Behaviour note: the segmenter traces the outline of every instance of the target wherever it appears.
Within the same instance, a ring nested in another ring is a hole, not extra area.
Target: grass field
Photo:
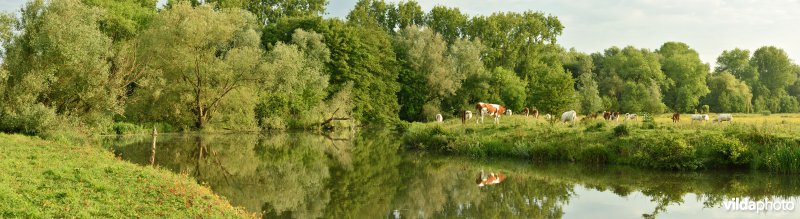
[[[651,168],[689,170],[695,169],[740,168],[762,169],[777,172],[800,172],[800,114],[775,114],[771,115],[749,114],[735,114],[733,123],[691,122],[689,114],[682,114],[681,123],[672,123],[670,114],[660,114],[647,121],[641,116],[635,121],[609,121],[599,120],[581,121],[573,125],[521,116],[503,116],[499,125],[494,125],[488,116],[482,124],[476,124],[474,119],[463,125],[459,119],[449,119],[442,123],[412,123],[404,134],[404,141],[407,146],[418,149],[475,156],[518,157],[544,161],[554,160],[574,162],[623,164]],[[710,114],[711,119],[716,118],[716,114]]]
[[[210,189],[199,185],[188,176],[174,174],[166,170],[139,166],[116,159],[113,154],[99,147],[62,144],[26,136],[4,134],[0,133],[0,196],[0,218],[164,218],[235,218],[250,217],[241,210],[233,207],[225,200],[212,193]]]

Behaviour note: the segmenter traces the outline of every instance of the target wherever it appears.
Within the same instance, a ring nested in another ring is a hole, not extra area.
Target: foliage
[[[731,74],[727,72],[723,72],[712,75],[707,81],[710,92],[707,96],[704,97],[704,103],[706,103],[713,112],[747,112],[752,109],[751,101],[752,95],[748,86],[743,82],[737,79]]]
[[[237,9],[230,9],[218,11],[207,5],[193,7],[187,3],[179,3],[158,15],[148,29],[141,35],[140,55],[153,57],[147,65],[153,69],[158,70],[159,74],[150,75],[135,93],[134,107],[128,114],[139,114],[139,121],[165,121],[177,126],[192,126],[203,129],[208,121],[214,122],[218,108],[226,108],[225,104],[239,104],[254,103],[252,95],[232,95],[252,86],[263,74],[259,36],[255,29],[254,17],[248,12]],[[253,105],[240,105],[236,108],[253,109]],[[227,101],[232,96],[236,96],[244,99]]]
[[[435,115],[441,112],[441,102],[445,99],[451,97],[460,87],[465,75],[455,73],[453,64],[447,56],[447,45],[440,35],[436,34],[429,29],[420,29],[416,26],[409,26],[399,31],[395,38],[394,43],[398,61],[401,67],[399,78],[401,88],[398,94],[398,102],[401,106],[400,111],[400,118],[407,121],[418,121],[433,120]]]
[[[519,112],[524,108],[526,84],[511,71],[498,67],[492,71],[493,82],[489,92],[498,96],[501,104],[505,106],[508,109]]]
[[[701,61],[697,52],[684,43],[674,42],[669,42],[664,44],[655,52],[661,55],[661,64],[662,70],[666,76],[667,80],[662,87],[663,99],[666,105],[670,107],[674,112],[688,112],[695,108],[699,103],[701,97],[709,93],[709,89],[706,85],[706,76],[709,70],[709,66]]]
[[[3,66],[7,75],[3,77],[3,90],[0,117],[4,117],[2,126],[5,131],[39,134],[55,119],[55,114],[71,117],[79,118],[79,122],[92,127],[100,127],[109,123],[111,114],[121,113],[120,103],[116,97],[124,91],[112,83],[108,64],[105,60],[110,56],[111,40],[100,31],[98,24],[101,12],[95,8],[86,6],[75,0],[70,0],[47,2],[37,0],[28,3],[16,24],[15,30],[20,32],[12,35],[4,34],[3,45],[5,50]],[[41,118],[25,118],[32,116]]]
[[[334,90],[340,90],[347,82],[352,82],[353,116],[356,120],[368,123],[381,124],[389,124],[397,121],[399,109],[396,94],[401,86],[397,82],[398,75],[395,55],[390,46],[391,42],[387,33],[373,27],[362,27],[344,23],[334,19],[330,23],[331,31],[325,34],[325,41],[331,51],[331,61],[326,68],[330,71],[330,81]]]

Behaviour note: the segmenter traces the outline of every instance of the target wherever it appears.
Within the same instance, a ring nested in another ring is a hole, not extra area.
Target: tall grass
[[[800,114],[772,114],[768,116],[753,114],[734,115],[734,123],[691,122],[688,115],[680,123],[672,123],[667,114],[653,116],[643,121],[626,121],[612,122],[600,120],[582,121],[574,125],[558,123],[551,123],[529,117],[517,116],[503,117],[499,125],[488,123],[476,125],[474,120],[466,124],[461,124],[460,120],[448,120],[443,123],[412,123],[404,134],[404,142],[409,148],[455,154],[463,154],[479,157],[514,157],[545,161],[564,161],[580,163],[611,164],[621,164],[658,169],[681,170],[738,168],[748,168],[785,173],[800,173],[800,135]]]

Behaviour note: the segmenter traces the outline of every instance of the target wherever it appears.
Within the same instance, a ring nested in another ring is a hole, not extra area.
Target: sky
[[[655,50],[666,41],[677,41],[686,43],[700,54],[701,60],[714,66],[717,57],[725,50],[740,48],[752,51],[762,46],[771,45],[784,49],[796,63],[800,62],[800,0],[772,0],[766,1],[744,0],[551,0],[418,0],[424,11],[429,11],[435,4],[459,8],[462,12],[471,15],[488,15],[494,12],[507,11],[521,12],[529,10],[538,11],[557,16],[565,27],[562,35],[558,39],[558,43],[564,47],[588,53],[599,52],[613,46],[623,47],[628,45]],[[345,17],[358,0],[329,0],[325,17]],[[27,0],[0,0],[0,11],[17,11]],[[386,0],[390,2],[399,2],[396,0]]]

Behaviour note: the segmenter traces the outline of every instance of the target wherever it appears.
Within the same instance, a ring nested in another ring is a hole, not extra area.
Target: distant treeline
[[[606,110],[638,113],[685,112],[708,109],[713,112],[799,112],[800,83],[796,80],[800,69],[781,48],[766,46],[752,52],[738,48],[722,52],[713,71],[699,59],[697,52],[682,42],[667,42],[655,50],[631,47],[612,47],[601,53],[586,54],[560,46],[557,41],[564,27],[556,17],[542,12],[499,12],[489,15],[473,16],[462,13],[458,8],[437,6],[425,13],[415,1],[395,3],[370,0],[360,0],[345,19],[321,17],[328,2],[324,0],[244,0],[170,1],[162,10],[156,7],[156,0],[30,0],[17,15],[5,14],[0,17],[0,59],[0,131],[39,134],[62,126],[106,129],[112,122],[161,123],[181,129],[219,129],[242,130],[320,127],[332,118],[354,118],[359,124],[392,124],[404,121],[431,121],[435,114],[454,115],[480,101],[502,104],[517,112],[527,106],[550,114],[574,109],[584,114]]]

